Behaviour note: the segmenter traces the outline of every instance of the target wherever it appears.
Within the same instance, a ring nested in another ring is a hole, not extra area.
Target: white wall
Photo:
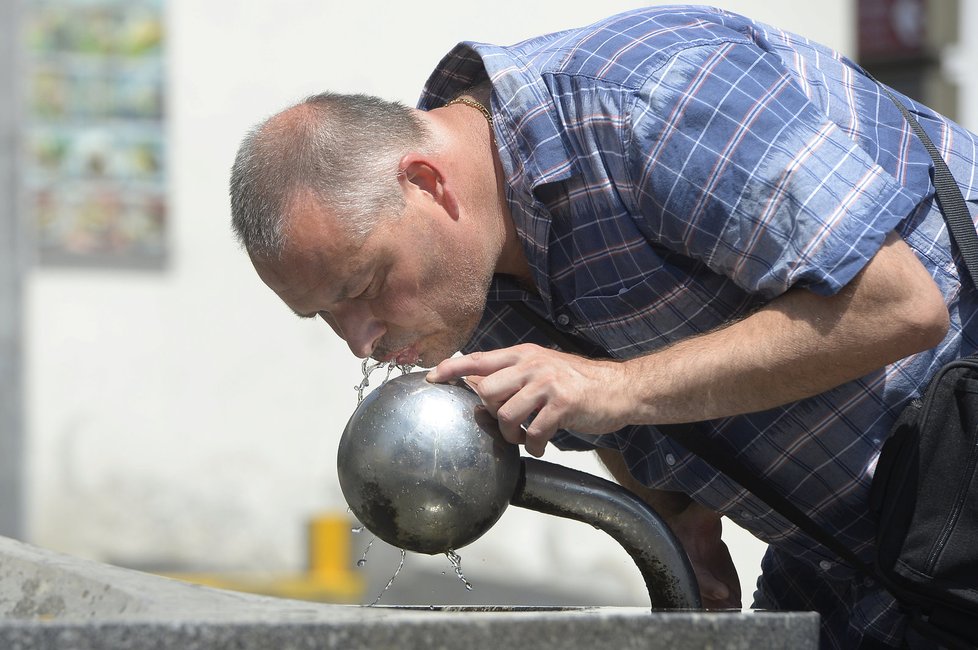
[[[958,95],[958,110],[957,121],[972,131],[978,131],[978,86],[974,82],[975,64],[978,59],[978,42],[972,37],[973,31],[971,27],[978,26],[978,3],[967,0],[960,0],[960,11],[957,41],[946,48],[943,63],[943,70],[948,80],[956,84]]]
[[[298,321],[260,282],[230,236],[227,196],[228,171],[241,136],[252,124],[305,95],[325,89],[368,92],[413,104],[430,69],[459,39],[511,42],[539,33],[583,24],[615,10],[641,6],[643,2],[546,1],[383,3],[288,0],[252,2],[169,0],[167,23],[169,170],[172,264],[164,273],[35,269],[28,281],[26,322],[31,539],[37,544],[119,563],[268,568],[301,566],[304,522],[313,512],[345,508],[335,478],[335,446],[356,399],[352,387],[360,378],[359,364],[322,324]],[[531,513],[510,511],[496,529],[464,554],[470,579],[504,565],[529,579],[595,584],[632,593],[639,604],[646,599],[636,571],[621,551],[589,528]],[[849,52],[853,38],[849,0],[793,4],[779,0],[740,0],[719,4],[807,34]],[[741,533],[734,547],[748,595],[751,591],[760,547]],[[595,469],[590,459],[548,452],[547,459]]]

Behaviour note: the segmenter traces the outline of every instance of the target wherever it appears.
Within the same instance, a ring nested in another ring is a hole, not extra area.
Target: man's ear
[[[430,158],[418,153],[407,153],[401,160],[399,166],[399,178],[405,193],[412,191],[420,191],[428,195],[447,212],[452,219],[458,219],[458,212],[457,197],[439,167]]]

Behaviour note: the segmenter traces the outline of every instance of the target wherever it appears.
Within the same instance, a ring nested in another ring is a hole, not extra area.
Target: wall
[[[35,269],[28,279],[26,311],[30,513],[30,538],[39,544],[83,556],[132,565],[287,568],[302,564],[303,520],[319,511],[345,509],[335,478],[335,444],[353,406],[360,365],[321,323],[299,321],[260,283],[230,234],[226,193],[228,171],[240,137],[254,123],[307,94],[325,89],[374,93],[413,104],[430,68],[460,39],[511,42],[539,33],[583,24],[610,12],[647,3],[582,1],[465,3],[437,0],[421,4],[287,0],[250,3],[167,1],[168,119],[172,262],[163,273]],[[493,532],[465,554],[471,567],[490,572],[503,565],[524,579],[628,589],[641,602],[644,593],[627,558],[594,531],[532,513],[510,512]],[[851,3],[845,0],[804,3],[743,0],[722,5],[807,34],[848,52],[852,37]],[[752,585],[761,546],[741,532],[734,548],[745,584]],[[550,452],[547,459],[594,469],[591,459]]]
[[[978,44],[970,36],[973,32],[970,27],[978,25],[978,3],[963,1],[959,3],[960,14],[958,22],[956,39],[946,47],[943,62],[943,71],[949,81],[956,85],[958,102],[957,114],[959,123],[973,131],[978,130],[978,88],[973,82],[975,63],[978,59]]]

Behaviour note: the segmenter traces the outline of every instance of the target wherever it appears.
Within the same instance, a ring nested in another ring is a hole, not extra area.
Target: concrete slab
[[[317,604],[218,590],[66,556],[0,537],[0,647],[22,650],[57,649],[195,650],[233,648],[237,650],[375,648],[497,650],[508,645],[548,650],[611,648],[618,650],[703,648],[761,650],[781,648],[814,649],[818,644],[818,615],[811,613],[653,611],[643,608],[372,607]]]

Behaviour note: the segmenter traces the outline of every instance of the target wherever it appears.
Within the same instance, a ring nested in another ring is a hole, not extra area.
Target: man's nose
[[[342,307],[334,311],[331,324],[336,332],[346,341],[353,354],[359,358],[365,358],[369,357],[386,331],[383,321],[373,316],[367,305],[361,303]]]

